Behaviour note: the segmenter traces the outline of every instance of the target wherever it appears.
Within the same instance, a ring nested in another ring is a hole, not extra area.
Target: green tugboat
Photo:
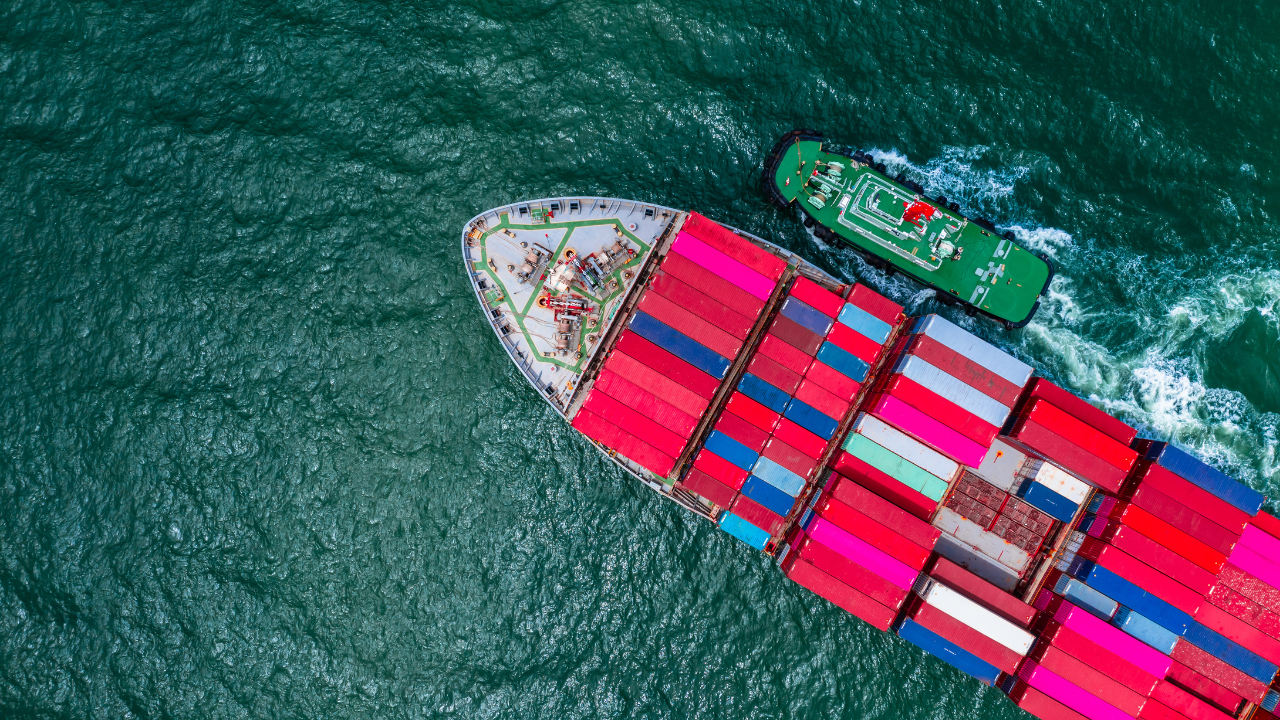
[[[929,199],[923,187],[899,175],[891,179],[885,173],[885,166],[859,150],[827,144],[819,132],[799,129],[780,138],[767,159],[761,186],[779,209],[797,204],[806,216],[805,223],[823,241],[848,245],[861,253],[869,263],[891,275],[898,271],[935,290],[942,303],[963,306],[967,314],[989,316],[1010,329],[1023,326],[1031,320],[1054,274],[1051,260],[1018,244],[1011,233],[1000,233],[988,219],[969,219],[958,212],[958,205],[941,196]]]

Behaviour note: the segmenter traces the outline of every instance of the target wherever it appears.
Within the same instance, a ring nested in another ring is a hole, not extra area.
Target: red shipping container
[[[797,540],[797,552],[798,558],[811,564],[836,579],[866,595],[871,599],[893,610],[901,608],[909,596],[910,592],[897,586],[837,552],[803,535]]]
[[[689,438],[697,424],[697,417],[690,415],[619,375],[606,367],[602,369],[592,387],[593,392],[602,392],[685,438]]]
[[[882,631],[888,630],[898,612],[876,602],[866,595],[839,581],[799,558],[794,557],[783,563],[784,574],[790,579]]]
[[[1040,691],[1030,687],[1024,682],[1018,681],[1008,695],[1014,704],[1028,713],[1042,720],[1088,720],[1087,718],[1046,695]]]
[[[1116,441],[1128,447],[1136,435],[1136,429],[1076,396],[1042,378],[1034,378],[1026,390],[1027,402],[1041,398],[1095,429],[1107,435]]]
[[[1113,493],[1118,491],[1125,476],[1124,471],[1098,458],[1031,420],[1020,419],[1015,426],[1011,437],[1030,448],[1034,453],[1042,455],[1073,474],[1095,485]]]
[[[1131,528],[1120,526],[1111,535],[1109,540],[1112,545],[1165,574],[1194,591],[1201,594],[1207,593],[1217,580],[1213,574],[1180,555]]]
[[[1205,603],[1195,615],[1195,620],[1210,629],[1237,643],[1252,652],[1274,664],[1280,663],[1280,642],[1240,619],[1231,615],[1210,603]]]
[[[1243,701],[1243,698],[1209,679],[1203,675],[1175,661],[1168,672],[1167,679],[1183,689],[1195,694],[1233,715]]]
[[[1263,607],[1280,614],[1280,589],[1276,589],[1265,582],[1252,576],[1243,570],[1226,562],[1219,573],[1219,581],[1223,584]]]
[[[1230,554],[1240,536],[1233,534],[1184,504],[1152,487],[1144,485],[1135,493],[1131,502],[1213,549],[1225,555]]]
[[[681,230],[766,277],[776,282],[780,279],[788,266],[785,261],[741,236],[695,212],[689,212]]]
[[[875,341],[862,335],[851,328],[840,323],[835,323],[827,336],[827,340],[847,351],[869,364],[873,364],[883,351],[883,347]]]
[[[601,392],[592,391],[588,396],[582,407],[621,428],[625,428],[627,432],[673,458],[679,457],[686,444],[686,439],[669,430],[615,399]]]
[[[817,465],[817,461],[802,452],[782,441],[775,435],[766,444],[761,454],[765,457],[807,480],[812,478]]]
[[[837,317],[844,304],[842,297],[813,281],[801,276],[796,279],[789,294],[817,310],[833,318]]]
[[[815,507],[817,515],[918,571],[922,569],[929,558],[930,552],[864,514],[833,497],[828,497],[820,501]]]
[[[1112,546],[1105,546],[1096,559],[1099,564],[1134,584],[1186,613],[1194,616],[1204,600],[1202,595],[1178,583],[1165,575]]]
[[[783,418],[778,424],[774,432],[775,437],[808,456],[816,460],[821,458],[827,447],[827,441],[807,430],[788,419]]]
[[[693,467],[703,471],[718,481],[736,490],[740,490],[749,474],[748,471],[742,469],[704,448],[696,456]]]
[[[780,314],[774,318],[768,333],[778,338],[807,355],[814,356],[823,343],[824,338],[784,316]]]
[[[809,380],[804,380],[793,394],[796,398],[835,420],[840,421],[851,406],[850,402],[844,400]]]
[[[758,347],[758,353],[776,361],[785,367],[799,374],[803,375],[813,361],[812,357],[790,345],[781,338],[766,334]]]
[[[631,435],[604,419],[585,409],[579,409],[571,425],[589,437],[595,439],[657,475],[665,477],[674,468],[675,459]]]
[[[1069,655],[1082,661],[1088,666],[1104,670],[1108,676],[1143,697],[1147,697],[1161,679],[1142,669],[1102,646],[1053,620],[1047,622],[1039,634],[1040,641],[1058,648]]]
[[[758,352],[748,364],[747,372],[752,374],[779,389],[788,395],[793,395],[802,381],[802,375],[787,368],[778,362]]]
[[[975,629],[928,604],[920,603],[918,608],[909,613],[910,617],[922,626],[1005,672],[1015,673],[1022,656],[988,637]]]
[[[737,493],[735,489],[724,484],[695,467],[689,470],[686,476],[677,486],[709,500],[720,507],[728,507]]]
[[[1127,473],[1133,466],[1137,459],[1136,451],[1091,427],[1043,399],[1039,398],[1032,401],[1020,415],[1041,425],[1073,444]]]
[[[741,340],[704,319],[681,307],[671,300],[649,289],[642,297],[637,309],[648,314],[702,345],[730,360],[734,359],[742,344]]]
[[[663,268],[654,274],[650,289],[676,305],[692,313],[738,340],[745,340],[749,335],[758,313],[758,309],[750,310],[746,313],[736,311],[721,301],[701,291],[703,287],[690,284],[666,272],[667,263]],[[690,262],[677,254],[669,254],[668,259],[675,257],[685,262]],[[746,309],[755,307],[754,302],[743,306]],[[751,296],[753,301],[760,302],[756,297]]]
[[[1223,584],[1217,584],[1206,594],[1206,600],[1217,607],[1242,620],[1273,638],[1280,639],[1280,615],[1262,606]]]
[[[1250,520],[1255,526],[1274,537],[1280,538],[1280,520],[1265,512],[1260,512]]]
[[[694,417],[700,417],[709,404],[709,400],[690,390],[637,360],[615,349],[610,355],[603,367],[613,372],[680,410]]]
[[[814,360],[805,373],[805,379],[813,382],[843,400],[851,402],[856,398],[861,387],[860,383],[848,377],[819,361]]]
[[[757,401],[739,392],[734,392],[726,406],[726,410],[730,411],[748,421],[757,427],[767,432],[772,432],[778,423],[780,415]]]
[[[863,487],[837,473],[832,473],[831,481],[828,485],[830,495],[847,505],[873,518],[878,522],[926,550],[932,550],[941,532],[936,528]]]
[[[678,280],[690,288],[723,305],[731,311],[747,319],[753,324],[766,303],[743,289],[687,258],[676,253],[668,253],[663,262],[660,271],[655,274],[655,286],[658,276],[665,274]],[[725,324],[729,324],[728,319],[721,319]],[[674,294],[668,296],[676,298]]]
[[[1016,403],[1022,388],[958,353],[927,335],[910,335],[903,338],[900,351],[919,358],[1011,409]]]
[[[731,512],[751,524],[763,530],[771,536],[779,530],[784,522],[784,518],[744,496],[739,495],[734,501],[730,508]]]
[[[890,375],[886,380],[883,392],[895,397],[985,447],[989,447],[1000,429],[903,375]]]
[[[1028,628],[1036,612],[1035,608],[1021,601],[964,568],[945,558],[939,556],[934,558],[931,567],[927,569],[928,574],[945,585],[1010,621],[1024,628]]]
[[[1185,715],[1172,709],[1153,699],[1149,699],[1138,716],[1138,720],[1189,720]]]
[[[1236,536],[1240,535],[1251,518],[1246,512],[1215,496],[1183,478],[1154,463],[1141,462],[1131,476],[1131,483],[1136,478],[1142,487],[1152,488],[1186,505]]]
[[[1234,720],[1231,716],[1226,714],[1168,682],[1160,682],[1152,696],[1156,701],[1181,714],[1190,720]]]
[[[918,517],[926,520],[930,519],[938,503],[905,485],[847,452],[842,451],[835,459],[832,466],[837,472]]]
[[[1156,517],[1138,506],[1130,504],[1117,505],[1112,514],[1122,524],[1135,530],[1208,571],[1215,574],[1219,572],[1226,560],[1226,556]]]
[[[1259,702],[1267,691],[1267,686],[1263,683],[1204,651],[1184,639],[1178,639],[1171,655],[1173,660],[1182,664],[1231,691],[1252,702]]]
[[[902,313],[903,308],[866,286],[859,284],[852,289],[847,299],[848,303],[855,305],[890,325],[897,325]]]
[[[662,374],[688,389],[709,400],[714,396],[719,384],[719,380],[628,329],[621,336],[615,345],[615,351],[620,351]]]
[[[1136,716],[1145,701],[1146,697],[1121,684],[1099,670],[1091,667],[1083,661],[1073,657],[1055,646],[1039,643],[1033,649],[1029,657],[1035,660],[1042,666],[1083,690],[1131,716]]]
[[[758,455],[770,438],[769,432],[764,431],[742,418],[731,412],[725,411],[715,425],[715,429],[748,447]]]

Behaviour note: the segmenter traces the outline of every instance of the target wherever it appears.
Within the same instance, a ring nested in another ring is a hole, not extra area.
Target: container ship
[[[566,197],[514,203],[479,214],[463,227],[462,248],[467,275],[500,344],[543,399],[612,461],[646,485],[775,561],[786,578],[883,632],[888,632],[1002,692],[1031,715],[1049,720],[1179,720],[1270,719],[1280,697],[1280,520],[1262,511],[1263,496],[1168,442],[1139,438],[1134,428],[1040,376],[1027,364],[938,315],[915,317],[865,285],[842,281],[787,250],[691,211],[610,198]],[[906,192],[857,155],[813,153],[800,141],[807,162],[841,163],[844,178],[874,177],[896,196]],[[1028,292],[976,310],[1013,325],[1034,311],[1037,296]],[[1052,269],[1024,259],[1005,263],[1004,274],[1039,292]]]

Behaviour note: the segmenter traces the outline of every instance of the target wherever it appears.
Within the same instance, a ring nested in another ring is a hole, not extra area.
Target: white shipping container
[[[944,533],[939,536],[934,548],[935,552],[1007,592],[1013,593],[1020,580],[1019,575],[1010,569],[968,545],[963,543],[950,534]]]
[[[929,315],[917,321],[912,328],[912,333],[927,335],[983,367],[988,369],[1019,387],[1025,386],[1033,372],[1031,367],[950,322],[938,315]]]
[[[1019,484],[1018,473],[1022,466],[1029,458],[1026,454],[1008,444],[1001,438],[997,437],[988,451],[982,463],[974,472],[988,482],[1006,492],[1013,492],[1015,487]]]
[[[855,420],[854,431],[917,466],[949,483],[959,470],[959,464],[898,430],[876,417],[863,413]]]
[[[1032,459],[1024,463],[1018,474],[1020,478],[1029,479],[1042,485],[1072,502],[1078,506],[1084,503],[1092,490],[1091,486],[1071,475],[1064,470],[1053,464],[1041,459]]]
[[[1027,552],[998,536],[988,532],[975,523],[963,517],[946,506],[940,508],[932,523],[934,527],[952,535],[962,542],[974,548],[1017,573],[1022,573],[1029,566],[1030,558]]]
[[[894,374],[900,373],[924,387],[995,426],[1000,427],[1011,412],[1010,408],[916,356],[904,355],[898,361],[892,370]]]
[[[1018,654],[1025,656],[1035,639],[1033,635],[947,586],[934,580],[920,596],[925,602]]]

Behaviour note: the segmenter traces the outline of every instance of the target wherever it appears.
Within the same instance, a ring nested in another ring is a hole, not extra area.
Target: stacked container
[[[670,251],[652,277],[627,328],[615,343],[583,404],[570,423],[582,433],[663,478],[670,474],[699,421],[787,267],[784,261],[696,213],[691,213]]]

